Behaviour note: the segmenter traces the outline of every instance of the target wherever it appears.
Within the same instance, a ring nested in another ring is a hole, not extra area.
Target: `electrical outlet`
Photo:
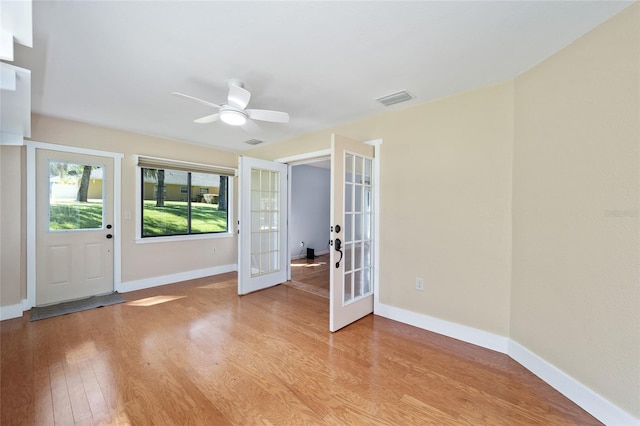
[[[300,244],[301,247],[304,247],[304,242],[301,241]]]
[[[419,291],[424,291],[424,282],[423,278],[416,278],[415,285],[416,290]]]

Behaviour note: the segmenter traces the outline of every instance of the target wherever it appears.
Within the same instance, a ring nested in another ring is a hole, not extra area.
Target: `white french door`
[[[288,165],[247,157],[240,157],[239,190],[239,217],[238,294],[246,294],[282,283],[287,280],[288,255],[287,186]]]
[[[114,158],[76,153],[38,149],[36,153],[36,266],[35,305],[43,305],[112,292],[114,288],[114,216]]]
[[[331,208],[331,238],[332,246],[330,250],[330,331],[334,332],[359,319],[373,312],[374,298],[374,183],[374,147],[337,135],[332,135]]]

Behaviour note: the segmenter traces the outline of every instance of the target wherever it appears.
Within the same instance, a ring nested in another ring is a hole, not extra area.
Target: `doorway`
[[[330,275],[329,261],[330,234],[331,158],[321,158],[300,164],[292,165],[291,170],[291,211],[289,241],[291,249],[291,286],[329,299]]]
[[[27,308],[111,292],[120,286],[120,232],[119,228],[121,165],[123,154],[33,141],[27,141]]]
[[[247,277],[254,275],[254,267],[251,261],[254,250],[261,246],[262,239],[254,238],[261,229],[282,229],[281,238],[268,240],[280,255],[286,251],[291,256],[296,250],[291,246],[289,236],[289,222],[282,220],[284,213],[283,208],[273,209],[274,200],[269,189],[264,190],[257,185],[259,172],[262,180],[262,170],[273,171],[278,170],[277,176],[282,178],[286,169],[287,177],[293,166],[327,156],[331,159],[330,178],[329,259],[329,293],[330,331],[334,332],[373,312],[377,293],[378,269],[373,266],[378,264],[378,238],[379,222],[375,213],[379,207],[378,192],[379,149],[382,139],[362,143],[336,134],[331,134],[331,149],[269,161],[240,157],[240,200],[239,253],[238,293],[242,295]],[[291,179],[286,179],[286,193],[283,185],[276,185],[278,206],[288,197],[287,211],[291,204]],[[286,268],[286,278],[272,283],[267,286],[281,284],[291,277],[291,265],[286,257],[278,256],[282,263],[278,272]],[[272,218],[267,226],[260,220],[261,204],[273,206],[267,212],[280,214],[267,216]],[[253,161],[262,163],[262,167],[249,167]],[[297,250],[304,247],[304,240],[300,240]],[[277,226],[273,220],[280,217]],[[284,169],[278,168],[288,164]]]

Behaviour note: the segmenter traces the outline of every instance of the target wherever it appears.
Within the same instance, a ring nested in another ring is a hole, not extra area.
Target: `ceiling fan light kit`
[[[220,113],[220,120],[227,124],[235,126],[239,126],[243,125],[247,122],[247,118],[246,113],[232,109],[227,109],[222,106]]]
[[[218,113],[211,114],[194,120],[195,123],[203,124],[213,122],[219,119],[226,124],[234,126],[243,126],[242,128],[250,133],[261,130],[252,120],[257,120],[278,123],[289,123],[289,113],[277,111],[254,109],[246,109],[251,97],[251,93],[245,89],[243,83],[237,80],[228,81],[229,90],[227,98],[227,103],[220,105],[191,96],[176,92],[171,94],[198,102],[207,106],[220,109]]]

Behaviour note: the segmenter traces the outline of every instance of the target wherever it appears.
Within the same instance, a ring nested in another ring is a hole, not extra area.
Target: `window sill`
[[[208,234],[185,235],[167,236],[162,237],[158,237],[136,238],[135,243],[138,244],[160,243],[167,242],[192,241],[195,240],[216,239],[223,238],[232,238],[235,234],[231,232],[226,233]]]

